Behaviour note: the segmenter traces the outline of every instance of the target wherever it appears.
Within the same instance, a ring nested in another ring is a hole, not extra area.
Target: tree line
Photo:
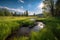
[[[8,11],[10,10],[4,9],[0,9],[0,16],[28,16],[29,12],[28,14],[28,10],[27,9],[24,13],[20,13],[14,12],[15,13]]]

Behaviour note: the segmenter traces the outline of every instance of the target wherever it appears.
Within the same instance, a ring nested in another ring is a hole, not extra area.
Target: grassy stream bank
[[[45,26],[46,27],[39,31],[39,32],[33,32],[30,34],[29,38],[27,37],[22,36],[17,38],[17,37],[14,37],[14,39],[13,40],[59,40],[60,39],[60,36],[59,35],[60,35],[60,19],[59,18],[55,18],[53,17],[53,18],[38,18],[38,19],[36,18],[37,20],[42,20],[45,23],[46,26]],[[5,40],[6,37],[7,37],[7,36],[19,28],[22,24],[26,24],[27,25],[28,24],[28,25],[33,25],[34,22],[29,20],[30,18],[32,18],[32,17],[22,17],[22,18],[21,17],[0,17],[0,40]],[[34,18],[34,17],[33,17]],[[12,40],[12,39],[11,40]]]

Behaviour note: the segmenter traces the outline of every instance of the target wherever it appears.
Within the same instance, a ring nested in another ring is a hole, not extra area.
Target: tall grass
[[[35,18],[38,20],[43,20],[43,21],[45,24],[45,28],[44,28],[38,32],[31,32],[30,36],[29,37],[25,37],[23,36],[16,38],[15,36],[13,40],[60,40],[60,19],[58,17],[58,19],[53,17],[51,18],[37,18],[39,19]],[[29,25],[33,25],[34,22],[29,20],[31,18],[29,17],[4,17],[2,18],[1,16],[0,21],[0,40],[4,40],[9,34],[11,34],[12,29],[13,31],[19,28],[22,24]]]
[[[6,37],[10,34],[12,33],[10,32],[17,30],[22,24],[26,24],[31,25],[34,23],[29,20],[31,18],[29,17],[21,17],[23,18],[19,17],[0,17],[0,40],[5,40]]]
[[[14,31],[17,27],[18,29],[19,24],[17,22],[5,21],[0,21],[0,40],[4,40],[6,36],[8,36],[9,33],[10,35],[12,28]]]
[[[49,18],[43,19],[43,22],[45,22],[45,28],[44,28],[38,32],[32,32],[31,36],[30,36],[29,40],[60,40],[60,19],[58,17],[58,19],[53,17],[51,18]],[[42,20],[40,18],[37,20]]]

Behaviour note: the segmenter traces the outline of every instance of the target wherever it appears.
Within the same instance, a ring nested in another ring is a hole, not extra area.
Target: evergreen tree
[[[16,11],[13,15],[13,16],[17,16],[17,15]]]
[[[35,12],[33,15],[35,16]]]
[[[4,16],[4,14],[5,16],[4,11],[0,10],[0,16]]]
[[[11,16],[12,15],[6,8],[4,11],[5,16]]]
[[[26,16],[28,16],[28,10],[26,10]]]

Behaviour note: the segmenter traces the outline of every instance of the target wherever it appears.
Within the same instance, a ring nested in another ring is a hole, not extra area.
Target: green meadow
[[[21,23],[25,24],[25,23],[29,25],[32,25],[33,22],[29,20],[31,17],[0,17],[0,40],[5,40],[6,37],[10,34],[12,33],[10,32],[16,30],[23,24]]]
[[[5,40],[7,36],[11,34],[13,30],[14,31],[17,30],[22,24],[33,25],[35,23],[29,19],[34,18],[38,20],[42,20],[45,24],[45,27],[41,30],[38,32],[31,32],[30,36],[28,37],[23,36],[19,37],[15,37],[10,40],[59,40],[60,38],[59,34],[60,36],[60,19],[58,18],[53,17],[51,18],[44,18],[30,17],[0,17],[0,40]]]
[[[60,40],[60,0],[0,0],[0,40]]]

